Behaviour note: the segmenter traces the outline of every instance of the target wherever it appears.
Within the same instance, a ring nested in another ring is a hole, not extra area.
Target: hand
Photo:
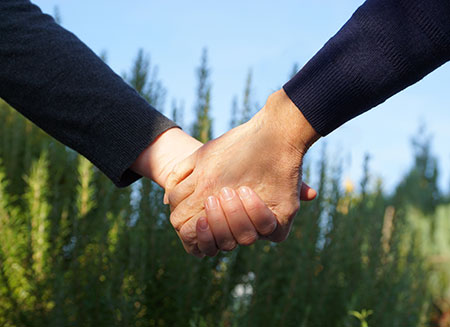
[[[259,197],[256,193],[246,186],[242,186],[237,191],[227,188],[222,189],[220,197],[210,196],[205,202],[205,207],[206,217],[199,217],[196,227],[197,245],[200,252],[195,254],[200,257],[204,254],[208,256],[215,256],[219,250],[231,250],[235,248],[239,239],[241,245],[250,245],[263,235],[270,235],[276,228],[277,224],[277,220],[275,216]],[[300,199],[309,201],[315,198],[316,192],[303,182],[301,189]],[[228,199],[222,198],[222,194],[228,194]]]
[[[154,181],[164,188],[168,174],[177,164],[201,147],[203,144],[190,136],[178,128],[173,128],[166,131],[156,138],[140,155],[130,168],[134,171]],[[236,244],[235,238],[232,235],[230,240],[230,234],[222,235],[225,230],[219,226],[215,226],[215,230],[218,238],[222,237],[227,238],[227,242]],[[311,199],[315,196],[315,192],[308,187],[304,189],[310,191],[303,194],[305,198]],[[260,200],[252,205],[260,206],[263,213],[269,211],[262,201]],[[263,224],[265,217],[261,214],[253,219],[256,223]],[[204,233],[200,232],[205,242],[209,242],[207,239],[209,228]],[[217,217],[216,211],[222,208],[213,208],[210,213],[212,217]],[[246,215],[241,205],[241,216]],[[234,230],[233,232],[239,235],[240,231]],[[223,206],[228,209],[231,206]],[[245,226],[245,222],[241,225]]]
[[[138,157],[131,167],[133,171],[156,182],[159,185],[165,188],[166,181],[167,177],[176,165],[200,148],[203,144],[180,129],[178,128],[172,128],[167,130],[157,137]]]
[[[166,185],[167,199],[172,208],[171,222],[179,234],[187,251],[192,254],[201,255],[197,240],[196,227],[198,219],[205,216],[203,200],[210,195],[218,195],[220,190],[225,186],[236,189],[242,185],[248,186],[256,192],[276,217],[277,223],[275,230],[267,238],[278,242],[287,238],[293,218],[299,207],[302,159],[308,148],[320,137],[282,90],[270,96],[264,108],[248,122],[207,143],[188,158],[176,166],[168,178]],[[254,238],[253,231],[250,230],[237,239],[238,243],[246,243]],[[227,221],[237,221],[236,217],[227,217]],[[227,196],[222,193],[222,197],[226,200]],[[234,210],[235,214],[240,210]]]

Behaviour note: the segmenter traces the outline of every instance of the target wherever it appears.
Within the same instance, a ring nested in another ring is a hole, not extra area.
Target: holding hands
[[[307,150],[319,137],[297,108],[282,90],[271,95],[263,108],[248,122],[231,130],[220,137],[205,144],[181,162],[177,163],[165,181],[165,202],[171,204],[171,222],[180,237],[187,252],[200,257],[204,255],[213,256],[220,250],[232,250],[237,244],[248,245],[253,243],[261,236],[275,242],[283,241],[288,235],[293,219],[300,205],[300,200],[312,200],[316,192],[301,182],[301,167],[303,157]]]

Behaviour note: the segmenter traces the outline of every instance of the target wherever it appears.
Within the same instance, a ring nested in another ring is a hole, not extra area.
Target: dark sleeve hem
[[[349,120],[378,105],[393,95],[415,83],[450,59],[450,22],[447,18],[450,14],[450,0],[436,0],[425,1],[419,0],[367,0],[353,15],[350,19],[298,73],[283,86],[286,93],[320,135],[325,136]]]
[[[138,180],[143,177],[136,173],[129,168],[135,161],[140,154],[152,143],[155,138],[169,129],[174,128],[181,128],[175,124],[169,121],[165,125],[162,129],[160,133],[151,139],[150,142],[145,143],[145,145],[141,144],[138,145],[133,152],[131,155],[130,153],[128,163],[124,163],[125,170],[122,169],[123,172],[118,174],[119,175],[113,173],[112,175],[108,176],[114,183],[117,187],[127,187]]]

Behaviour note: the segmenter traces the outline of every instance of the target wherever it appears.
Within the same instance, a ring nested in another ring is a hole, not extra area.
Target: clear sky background
[[[188,1],[176,0],[145,1],[89,0],[34,0],[44,11],[53,15],[55,6],[59,8],[63,26],[74,33],[97,53],[107,52],[108,63],[119,75],[129,70],[139,48],[150,54],[152,63],[159,67],[159,76],[168,91],[165,108],[157,108],[168,113],[172,99],[185,102],[185,125],[189,124],[193,119],[192,113],[197,83],[195,68],[199,65],[202,48],[207,47],[212,75],[212,114],[214,121],[214,135],[218,136],[228,130],[232,98],[236,95],[241,99],[248,70],[253,70],[253,99],[262,105],[268,95],[286,82],[295,62],[302,66],[334,35],[363,1],[359,0],[336,1],[332,0],[305,1],[283,0],[274,1],[262,0],[234,0],[222,1],[200,0]],[[362,171],[362,160],[366,152],[371,155],[371,170],[374,175],[383,179],[386,190],[391,191],[412,164],[411,138],[418,130],[421,123],[426,124],[427,131],[433,135],[433,151],[439,159],[441,173],[440,186],[447,191],[450,183],[450,64],[446,64],[428,76],[422,81],[393,97],[380,106],[353,120],[317,143],[308,155],[313,164],[325,141],[330,159],[344,162],[344,176],[357,183]]]

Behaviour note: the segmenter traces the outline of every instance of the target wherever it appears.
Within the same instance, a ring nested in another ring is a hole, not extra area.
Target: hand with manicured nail
[[[265,107],[248,122],[207,143],[186,159],[177,165],[167,179],[165,200],[172,206],[171,223],[177,231],[187,252],[199,256],[216,254],[218,250],[230,250],[237,244],[248,245],[256,241],[261,234],[270,240],[278,242],[286,238],[300,203],[300,194],[305,199],[312,199],[316,192],[301,182],[301,167],[302,159],[309,146],[320,137],[282,90],[269,97]]]

